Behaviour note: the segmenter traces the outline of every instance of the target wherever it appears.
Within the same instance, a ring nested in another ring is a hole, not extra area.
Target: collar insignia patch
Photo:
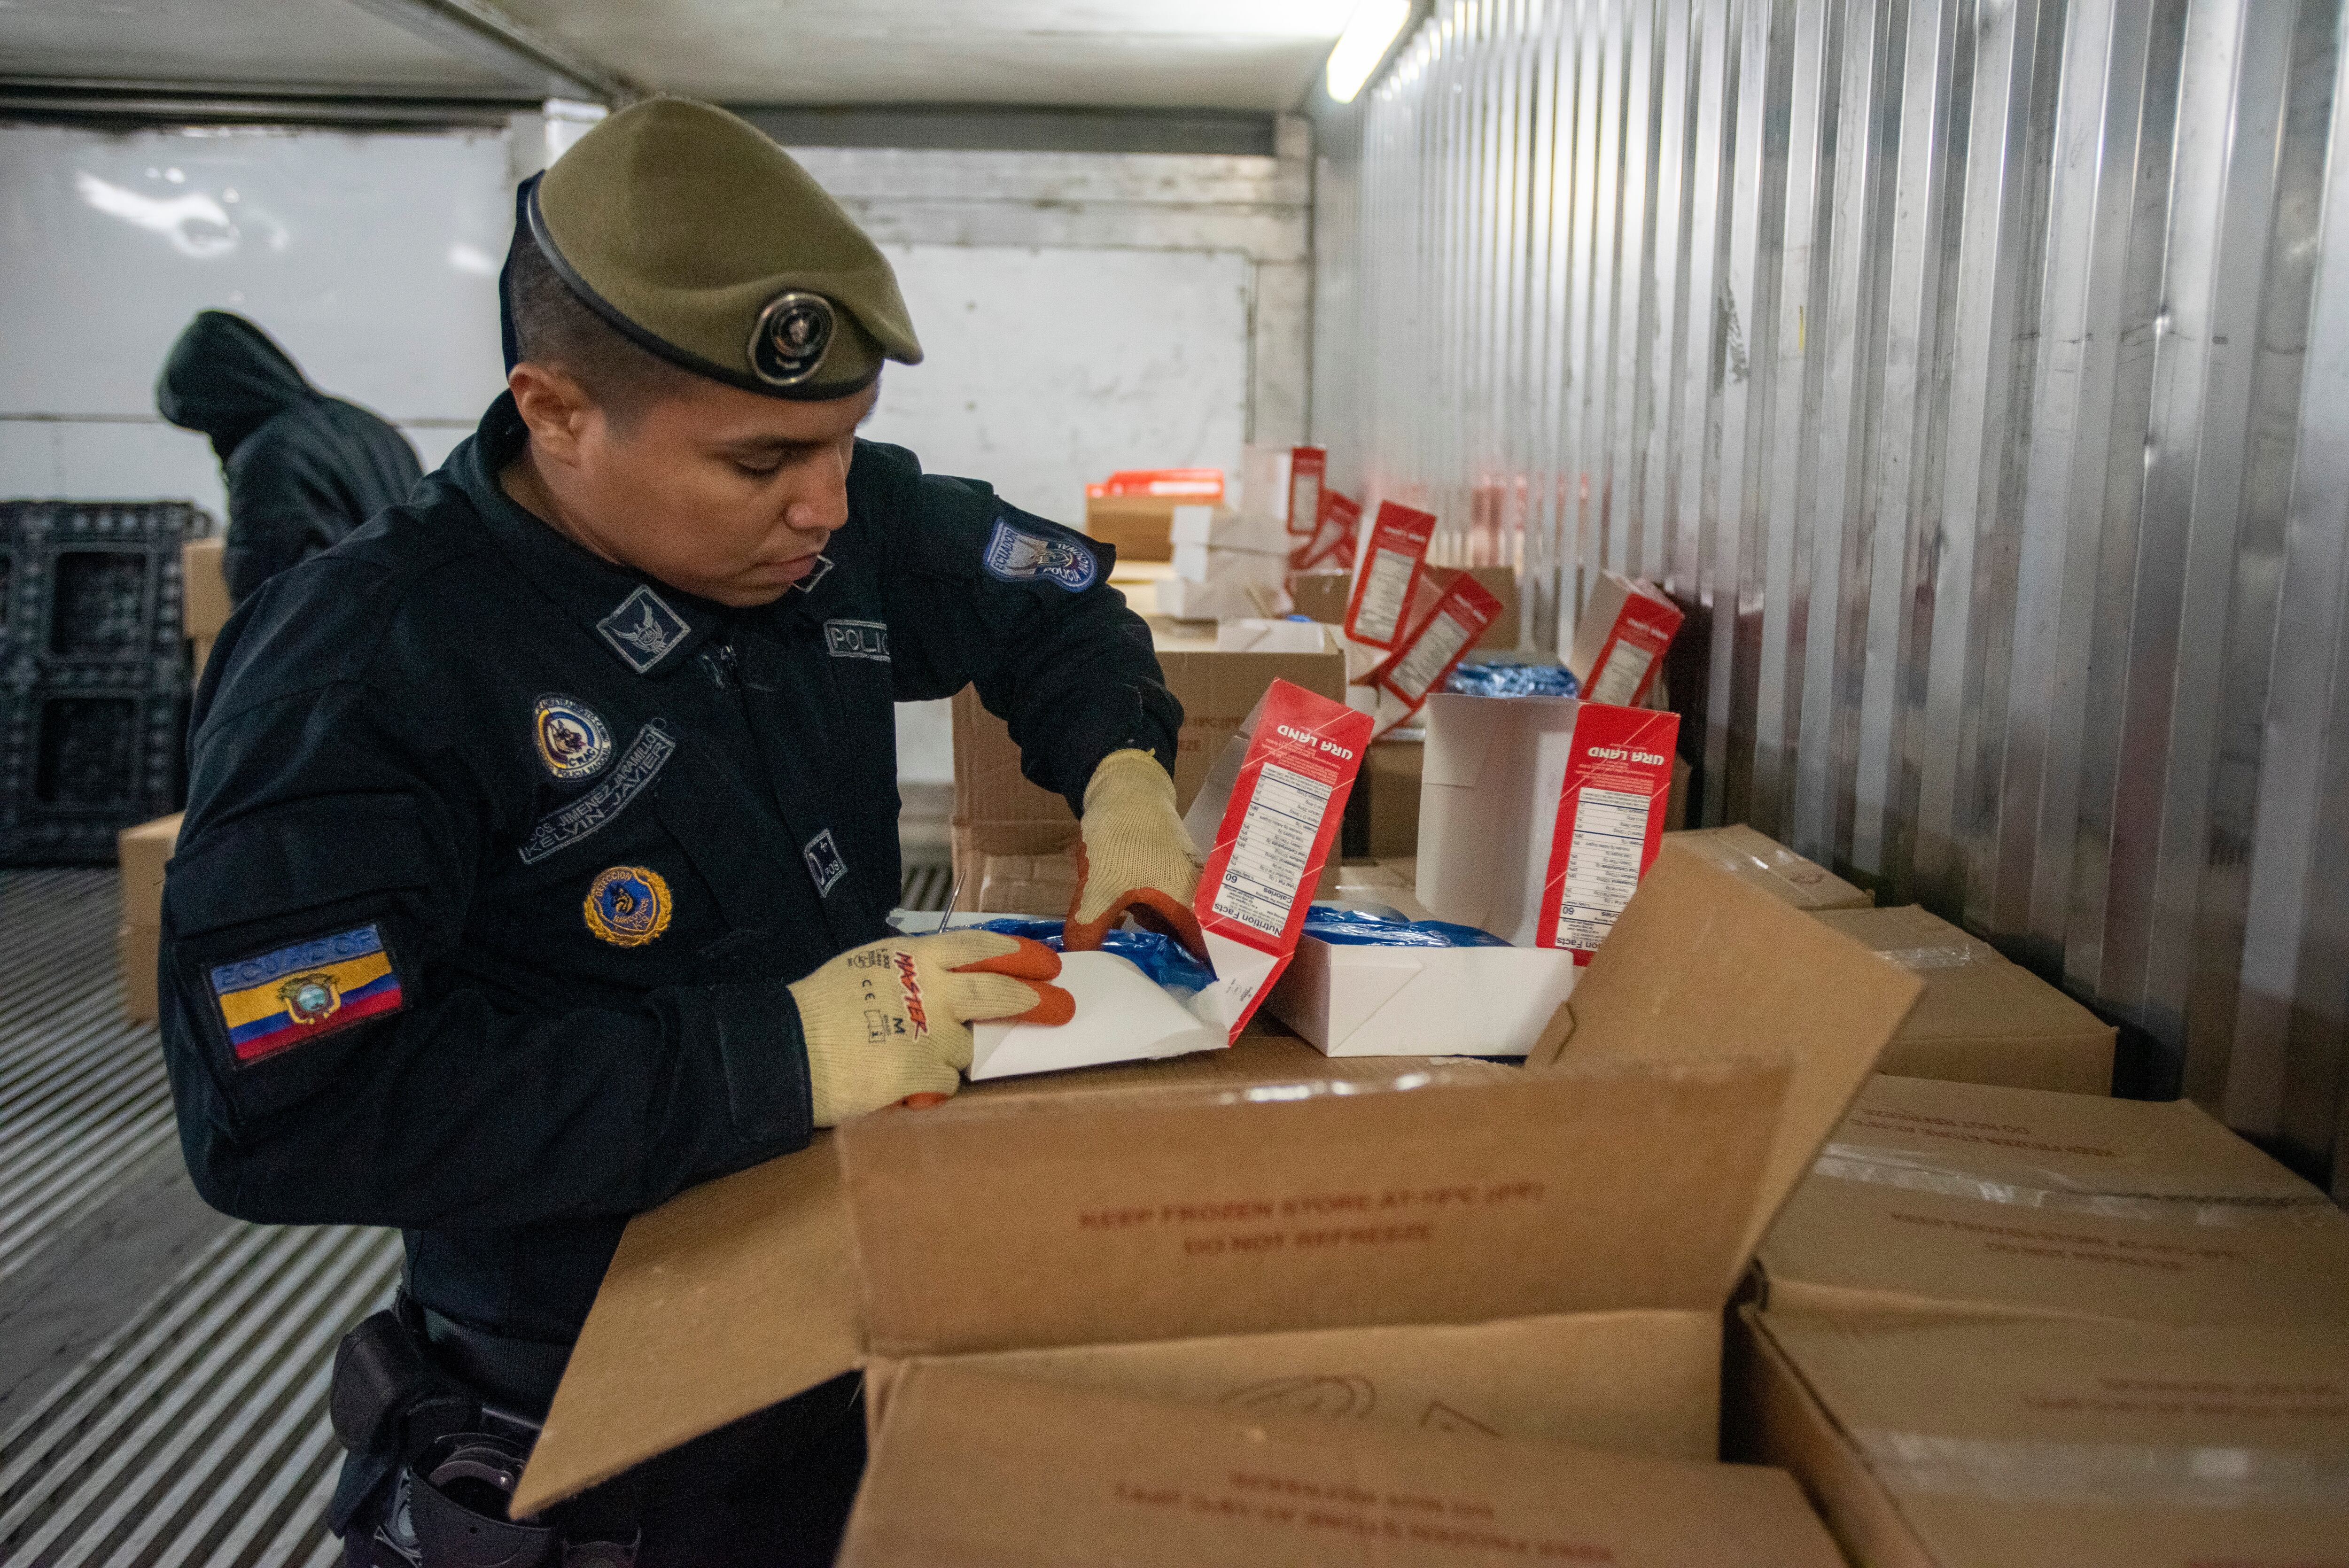
[[[1035,531],[1015,526],[1008,518],[998,519],[981,561],[987,573],[1007,583],[1050,582],[1073,593],[1092,584],[1099,569],[1093,553],[1071,536]]]
[[[624,865],[607,868],[595,878],[583,904],[584,918],[591,933],[602,941],[621,947],[645,946],[667,930],[674,910],[669,888],[661,875],[647,867]]]
[[[805,593],[812,593],[815,588],[833,569],[835,563],[828,555],[820,553],[815,557],[808,573],[792,585],[792,591]]]
[[[612,613],[597,623],[598,633],[639,676],[646,673],[690,635],[691,626],[648,586],[638,586]]]
[[[574,699],[556,693],[539,696],[533,707],[533,738],[539,756],[552,776],[560,782],[575,782],[593,777],[609,762],[613,749],[611,735],[604,720],[595,711]]]
[[[823,623],[827,650],[833,657],[869,660],[886,664],[892,662],[888,644],[888,626],[883,623],[863,620],[835,619]]]
[[[847,869],[829,828],[817,834],[803,846],[803,858],[820,895],[827,895],[846,874]]]

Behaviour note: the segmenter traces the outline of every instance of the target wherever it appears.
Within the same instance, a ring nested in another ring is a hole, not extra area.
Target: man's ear
[[[530,432],[533,449],[544,458],[565,465],[577,462],[586,426],[595,416],[595,405],[574,377],[557,366],[524,359],[509,372],[508,383],[519,412]]]

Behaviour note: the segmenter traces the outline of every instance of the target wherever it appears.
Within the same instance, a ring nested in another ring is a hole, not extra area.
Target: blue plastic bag
[[[1190,992],[1204,990],[1215,979],[1212,970],[1171,937],[1151,931],[1112,930],[1103,936],[1102,950],[1131,960],[1162,987]],[[1063,922],[1055,919],[1006,917],[985,922],[980,928],[1034,940],[1057,952],[1063,951]]]
[[[1481,929],[1448,922],[1393,920],[1365,912],[1317,903],[1310,906],[1303,928],[1304,934],[1329,943],[1350,945],[1378,945],[1437,948],[1512,945],[1508,942]]]
[[[1490,696],[1575,696],[1579,687],[1572,673],[1561,666],[1521,662],[1506,658],[1467,659],[1456,667],[1444,686],[1449,693]]]

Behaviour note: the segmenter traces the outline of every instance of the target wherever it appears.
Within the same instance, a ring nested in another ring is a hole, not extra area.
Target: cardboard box
[[[984,876],[986,856],[1052,857],[1073,850],[1079,826],[1066,801],[1031,783],[1020,771],[1019,754],[1004,722],[985,710],[973,688],[966,687],[954,700],[951,711],[955,762],[953,852],[956,871],[973,890]],[[1344,700],[1344,655],[1330,649],[1309,654],[1218,653],[1212,638],[1154,623],[1157,654],[1168,686],[1185,710],[1174,769],[1178,810],[1187,811],[1209,769],[1273,680],[1283,679],[1335,700]]]
[[[1266,589],[1268,593],[1281,589],[1288,573],[1285,554],[1205,544],[1176,542],[1173,547],[1174,575],[1195,587],[1251,585]]]
[[[1332,651],[1336,645],[1330,631],[1319,624],[1293,617],[1268,618],[1257,617],[1222,621],[1216,625],[1216,651],[1226,653],[1310,654]]]
[[[1566,661],[1587,699],[1619,706],[1641,706],[1662,667],[1663,655],[1682,620],[1682,612],[1654,584],[1605,571],[1599,577],[1577,622],[1574,641]]]
[[[1848,883],[1749,826],[1738,825],[1671,833],[1666,839],[1667,845],[1696,855],[1801,909],[1811,911],[1872,908],[1873,894]]]
[[[1517,571],[1509,565],[1461,568],[1429,567],[1426,574],[1439,593],[1457,576],[1464,574],[1478,582],[1500,602],[1501,610],[1475,644],[1478,652],[1506,652],[1518,648],[1521,639],[1521,595]]]
[[[1356,788],[1361,799],[1350,821],[1347,851],[1350,855],[1389,860],[1417,855],[1425,745],[1423,736],[1400,738],[1392,735],[1372,743]]]
[[[1172,559],[1171,528],[1173,514],[1179,505],[1188,504],[1183,498],[1170,496],[1123,495],[1087,498],[1084,533],[1114,548],[1121,560],[1164,562]]]
[[[122,987],[124,1016],[133,1022],[154,1023],[160,1016],[159,975],[160,926],[119,924],[117,934],[118,965]]]
[[[995,913],[1066,918],[1075,901],[1079,878],[1072,847],[1049,855],[985,855],[980,861],[980,873],[967,903],[970,909]]]
[[[1002,1379],[958,1368],[922,1367],[908,1375],[882,1431],[846,1533],[843,1564],[978,1563],[1286,1565],[1355,1563],[1398,1567],[1530,1560],[1683,1568],[1837,1568],[1831,1541],[1785,1472],[1751,1467],[1691,1465],[1587,1449],[1499,1440],[1477,1433],[1413,1432],[1253,1411],[1192,1408]]]
[[[1539,1041],[1528,1068],[1327,1060],[1295,1040],[1261,1038],[1170,1061],[980,1087],[936,1109],[865,1117],[808,1150],[693,1190],[629,1224],[574,1352],[515,1502],[524,1513],[838,1373],[860,1360],[1328,1331],[1422,1331],[1588,1313],[1717,1314],[1761,1235],[1922,987],[1857,944],[1691,857],[1665,857]]]
[[[1868,1325],[1754,1311],[1741,1312],[1729,1431],[1732,1452],[1790,1468],[1857,1568],[2328,1568],[2349,1562],[2349,1346],[2340,1336],[2064,1323]]]
[[[120,830],[118,836],[118,858],[120,874],[120,922],[126,925],[160,926],[163,887],[167,866],[175,851],[183,814],[175,813]]]
[[[209,661],[216,639],[209,637],[192,639],[191,650],[191,684],[201,680],[204,667]]]
[[[1311,571],[1294,573],[1288,582],[1296,613],[1316,621],[1334,625],[1342,624],[1351,585],[1351,573],[1345,571]]]
[[[230,616],[233,606],[225,581],[223,562],[224,535],[187,540],[182,546],[183,595],[183,628],[187,636],[208,645],[215,639]]]
[[[2007,959],[1988,944],[1916,906],[1819,912],[1816,916],[1916,974],[1926,983],[1925,995],[1879,1063],[1879,1071],[1900,1076],[2102,1095],[2109,1094],[2117,1031],[2056,988]]]
[[[1854,1315],[2077,1317],[2186,1324],[2295,1325],[2349,1320],[2349,1218],[2308,1183],[2189,1103],[2118,1100],[2056,1092],[1880,1077],[1867,1087],[1763,1244],[1756,1264],[1762,1300],[1772,1309]]]
[[[162,892],[167,865],[174,851],[182,815],[176,813],[121,830],[118,836],[120,911],[117,934],[118,964],[123,989],[125,1016],[135,1022],[154,1022],[159,1016],[158,969]]]

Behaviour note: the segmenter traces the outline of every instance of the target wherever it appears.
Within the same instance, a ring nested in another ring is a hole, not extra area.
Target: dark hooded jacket
[[[421,475],[417,455],[405,438],[379,416],[312,388],[293,361],[260,328],[233,314],[206,310],[198,315],[171,347],[157,384],[157,407],[169,422],[208,435],[225,471],[230,516],[223,565],[232,600],[241,603],[271,577],[336,543],[378,512],[406,500]]]

